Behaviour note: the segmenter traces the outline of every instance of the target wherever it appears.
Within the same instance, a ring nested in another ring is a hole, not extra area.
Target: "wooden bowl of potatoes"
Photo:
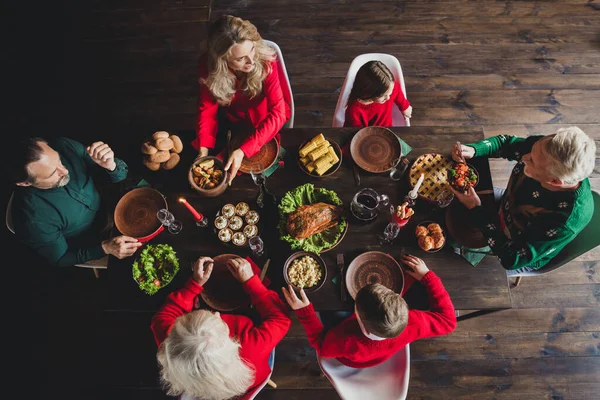
[[[192,164],[188,173],[188,179],[192,188],[205,197],[215,197],[223,193],[228,188],[227,179],[228,175],[227,171],[224,171],[224,165],[223,161],[216,157],[212,156],[206,156],[202,157],[198,157]]]
[[[165,131],[157,131],[147,140],[143,143],[141,149],[143,156],[143,164],[152,171],[156,171],[160,169],[171,170],[180,162],[180,154],[183,149],[183,144],[181,140],[177,135],[173,135]]]

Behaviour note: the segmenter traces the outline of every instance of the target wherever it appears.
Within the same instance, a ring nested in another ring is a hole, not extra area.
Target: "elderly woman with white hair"
[[[456,196],[470,211],[472,221],[479,227],[491,248],[500,259],[509,276],[542,268],[582,231],[592,218],[594,207],[589,178],[595,166],[596,146],[594,141],[577,127],[560,128],[555,134],[544,136],[531,136],[526,138],[504,135],[500,135],[469,145],[455,146],[452,153],[454,160],[459,161],[461,152],[465,160],[474,157],[504,158],[516,161],[505,192],[499,191],[497,197],[499,208],[497,214],[489,215],[483,208],[479,197],[472,187],[466,194],[455,191]]]
[[[267,380],[271,371],[268,362],[272,350],[286,334],[291,324],[288,314],[288,310],[276,292],[267,289],[253,272],[249,262],[241,258],[230,260],[227,266],[235,278],[240,281],[262,319],[260,325],[255,325],[248,317],[201,310],[193,311],[194,302],[212,273],[213,261],[210,257],[200,257],[193,266],[193,275],[182,288],[170,294],[165,303],[153,318],[151,328],[159,348],[157,355],[160,368],[161,380],[169,395],[179,395],[206,400],[221,400],[233,398],[246,399]]]

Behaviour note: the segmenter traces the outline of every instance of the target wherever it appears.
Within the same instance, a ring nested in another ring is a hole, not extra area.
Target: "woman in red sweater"
[[[253,272],[249,262],[241,258],[231,260],[227,265],[234,277],[240,281],[263,320],[257,327],[248,317],[215,313],[205,310],[192,311],[195,299],[200,294],[212,271],[213,259],[201,256],[193,266],[193,275],[182,288],[170,294],[162,308],[153,317],[151,327],[156,341],[159,346],[157,357],[160,367],[161,380],[169,395],[216,400],[235,398],[246,399],[269,377],[271,371],[268,362],[272,350],[285,335],[291,325],[286,306],[275,292],[267,289]]]
[[[453,331],[456,326],[455,311],[449,296],[438,277],[431,271],[421,259],[410,255],[404,255],[401,261],[407,266],[406,272],[424,285],[429,295],[430,311],[409,310],[401,296],[380,284],[367,285],[358,292],[355,301],[355,313],[325,333],[321,322],[303,290],[299,299],[292,288],[287,289],[283,288],[284,295],[291,308],[295,310],[299,320],[305,328],[311,346],[315,348],[320,357],[335,358],[346,366],[354,368],[367,368],[382,363],[407,344],[421,338],[444,335]]]
[[[377,61],[369,61],[360,68],[356,75],[352,89],[350,93],[346,109],[344,127],[382,126],[386,127],[393,126],[392,111],[395,103],[407,119],[412,117],[412,107],[404,95],[398,82],[394,81],[393,75],[383,62]]]
[[[206,156],[209,150],[215,147],[217,140],[217,132],[226,132],[229,128],[234,136],[243,136],[235,141],[241,145],[232,151],[226,164],[225,171],[231,169],[229,184],[236,175],[244,156],[250,157],[256,154],[265,143],[272,139],[289,119],[291,114],[290,107],[284,100],[275,60],[275,50],[265,44],[254,25],[248,21],[229,15],[225,15],[215,21],[209,29],[207,54],[201,57],[199,65],[199,90],[197,122],[196,130],[197,138],[192,142],[192,146],[199,151],[200,156]],[[220,126],[217,115],[220,108],[227,118],[220,118],[224,126]]]

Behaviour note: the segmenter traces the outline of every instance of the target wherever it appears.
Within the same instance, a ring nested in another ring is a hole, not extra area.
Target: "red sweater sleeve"
[[[271,349],[286,335],[291,325],[291,321],[288,315],[288,310],[276,292],[267,289],[257,275],[255,275],[243,284],[244,290],[250,295],[252,304],[254,304],[258,312],[262,319],[262,323],[254,328],[250,333],[253,342],[256,346]]]
[[[309,305],[303,308],[296,310],[296,315],[303,326],[306,332],[310,345],[316,350],[318,355],[322,357],[331,358],[340,357],[344,355],[345,342],[343,338],[339,337],[332,337],[332,340],[325,340],[324,328],[321,322],[317,316],[312,304],[311,302]]]
[[[214,98],[205,84],[199,82],[199,90],[197,106],[197,113],[196,130],[197,138],[192,142],[192,146],[197,149],[200,147],[214,148],[216,142],[216,138],[218,126],[217,114],[219,106],[217,102]],[[199,79],[207,78],[208,74],[205,58],[201,58],[199,65]]]
[[[283,126],[287,120],[286,111],[286,106],[280,84],[277,68],[276,61],[273,61],[271,67],[272,70],[263,83],[263,92],[267,102],[268,114],[260,123],[252,135],[251,134],[240,147],[246,157],[250,157],[258,153],[261,147],[275,136]]]
[[[365,119],[362,117],[362,111],[359,107],[355,107],[350,103],[346,109],[345,116],[344,127],[365,127],[369,124],[363,120]]]
[[[190,278],[182,288],[169,294],[164,304],[153,317],[151,323],[151,328],[155,338],[157,345],[161,344],[167,336],[171,328],[178,317],[192,311],[195,298],[202,292],[203,287]]]
[[[430,307],[431,311],[426,311],[410,310],[410,317],[415,319],[415,323],[418,327],[418,337],[414,339],[444,335],[453,331],[456,327],[457,322],[454,307],[449,296],[440,279],[434,272],[429,271],[421,281],[428,293]]]
[[[398,82],[395,82],[394,87],[394,92],[396,92],[396,95],[394,99],[395,104],[399,107],[401,111],[405,111],[410,105],[410,103],[406,98]]]

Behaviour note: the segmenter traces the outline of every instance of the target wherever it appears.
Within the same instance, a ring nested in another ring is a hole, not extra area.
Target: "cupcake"
[[[218,216],[214,221],[214,224],[217,229],[219,229],[219,230],[224,228],[227,227],[228,223],[228,219],[226,217],[222,216]]]
[[[231,218],[235,213],[235,207],[231,204],[227,204],[222,207],[222,215],[227,218]]]
[[[229,222],[228,227],[233,230],[236,231],[237,231],[241,229],[243,225],[243,221],[242,218],[236,215],[233,215],[229,220]]]
[[[244,202],[239,202],[235,207],[235,213],[238,215],[243,217],[244,216],[250,211],[250,208],[248,204]]]
[[[237,246],[243,246],[246,244],[247,240],[246,236],[241,232],[237,232],[233,234],[232,238],[232,242]]]
[[[255,210],[251,210],[246,214],[245,218],[246,222],[253,225],[257,224],[260,218],[258,212],[254,211]]]
[[[257,235],[258,233],[258,227],[255,225],[249,225],[251,224],[244,226],[243,232],[244,234],[248,239],[253,237]]]
[[[219,229],[218,236],[219,240],[220,240],[223,242],[227,242],[231,241],[233,234],[233,233],[229,228],[225,228],[220,230]]]

